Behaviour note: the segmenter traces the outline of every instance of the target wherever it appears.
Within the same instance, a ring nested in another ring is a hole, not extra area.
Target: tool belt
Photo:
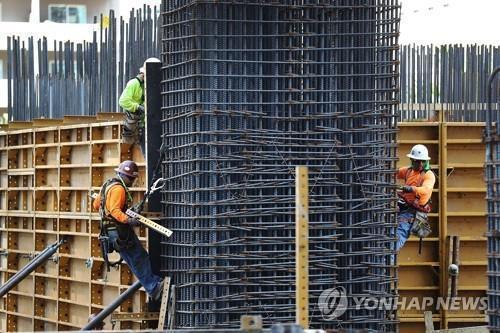
[[[428,222],[428,213],[424,211],[418,210],[412,205],[408,205],[405,201],[400,199],[398,202],[399,212],[410,212],[415,216],[409,222],[413,225],[411,225],[410,233],[420,238],[419,245],[419,254],[421,254],[422,246],[422,242],[423,238],[427,237],[431,234],[432,230]],[[430,211],[430,205],[428,204],[425,206],[429,206]]]
[[[125,142],[131,144],[135,143],[142,134],[143,130],[143,116],[144,116],[142,112],[133,112],[125,111],[126,117],[124,121],[123,131],[122,132],[122,136]]]
[[[112,253],[114,251],[121,252],[119,251],[125,250],[134,246],[134,243],[130,233],[134,232],[130,227],[130,226],[122,223],[118,223],[111,221],[105,220],[102,224],[102,228],[101,232],[107,236],[109,245],[108,246],[108,253]]]
[[[428,213],[424,211],[418,210],[412,205],[410,205],[403,200],[399,199],[398,202],[398,207],[400,212],[410,212],[415,216],[408,222],[412,223],[411,233],[417,237],[424,238],[428,236],[432,231],[428,222]]]
[[[110,267],[114,267],[120,264],[124,260],[121,258],[115,262],[110,262],[108,255],[115,251],[119,253],[134,246],[134,242],[129,233],[134,231],[127,225],[119,225],[119,224],[109,220],[103,220],[101,223],[101,230],[98,239],[100,244],[101,252],[107,271],[110,272]]]
[[[427,213],[416,211],[415,216],[411,230],[411,233],[421,239],[429,236],[432,231],[428,222],[428,217]]]

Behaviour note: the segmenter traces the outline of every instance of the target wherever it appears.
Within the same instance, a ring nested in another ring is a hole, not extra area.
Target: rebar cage
[[[394,309],[356,309],[353,297],[374,296],[394,301],[397,278],[391,258],[395,237],[394,179],[396,155],[396,111],[398,85],[398,38],[400,6],[396,0],[290,1],[220,1],[164,0],[162,4],[162,99],[163,140],[170,147],[162,167],[163,175],[168,181],[162,196],[163,224],[174,230],[174,235],[162,242],[162,269],[176,285],[176,328],[238,328],[241,314],[262,315],[265,323],[294,321],[295,313],[295,188],[294,169],[297,164],[309,166],[310,212],[309,242],[310,316],[311,327],[371,328],[377,331],[394,331],[396,319]],[[345,313],[336,318],[327,318],[318,298],[323,291],[343,287],[349,305]]]

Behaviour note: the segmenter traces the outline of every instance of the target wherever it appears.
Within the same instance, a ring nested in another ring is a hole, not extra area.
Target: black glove
[[[129,217],[127,220],[127,224],[133,227],[141,225],[140,224],[140,223],[138,219],[136,218]]]
[[[413,192],[413,187],[411,186],[406,185],[402,187],[402,191],[406,193],[407,193]]]
[[[143,105],[139,105],[136,110],[136,113],[139,114],[144,114],[145,110],[144,106]]]

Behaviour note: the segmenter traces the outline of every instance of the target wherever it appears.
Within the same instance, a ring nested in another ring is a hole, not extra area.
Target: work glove
[[[402,187],[402,191],[406,193],[407,193],[413,192],[413,187],[411,186],[406,185]]]
[[[144,114],[145,110],[144,106],[142,105],[138,105],[137,110],[136,108],[136,113],[139,114]]]
[[[129,217],[127,220],[127,224],[133,227],[141,225],[140,224],[140,223],[138,219],[136,218]]]

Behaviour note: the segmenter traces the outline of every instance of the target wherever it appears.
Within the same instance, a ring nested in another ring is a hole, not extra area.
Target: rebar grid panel
[[[294,169],[297,164],[309,166],[310,188],[309,275],[311,327],[335,327],[370,328],[379,331],[395,331],[395,312],[387,309],[371,310],[355,309],[354,297],[367,296],[394,297],[395,274],[389,265],[395,238],[394,190],[396,117],[394,110],[398,85],[397,38],[399,27],[399,6],[396,0],[368,1],[212,1],[164,0],[162,5],[163,137],[169,149],[163,165],[163,175],[168,181],[162,196],[164,222],[175,234],[162,243],[162,269],[176,284],[176,328],[238,328],[241,314],[262,315],[266,323],[294,321],[295,312],[295,254],[294,233],[295,189]],[[325,322],[317,299],[323,291],[335,287],[344,287],[350,304],[348,310],[340,317]]]
[[[500,118],[500,112],[498,105],[500,98],[499,91],[488,85],[489,107],[489,114],[486,115],[486,127],[485,131],[486,151],[485,176],[487,188],[487,211],[488,232],[487,236],[488,248],[488,308],[489,328],[491,332],[500,332],[500,195],[500,128],[499,124]],[[498,77],[500,70],[498,66],[490,78],[490,85],[493,81],[493,78]]]

